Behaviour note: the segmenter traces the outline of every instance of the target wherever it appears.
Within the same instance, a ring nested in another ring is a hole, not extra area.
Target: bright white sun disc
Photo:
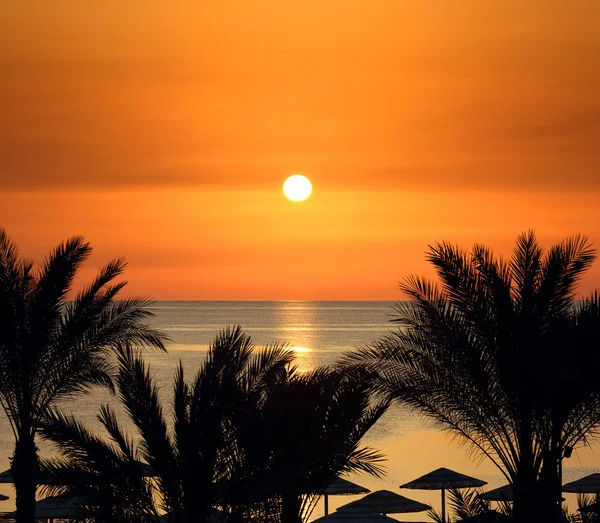
[[[304,175],[295,174],[286,179],[283,185],[283,192],[287,198],[293,201],[302,201],[308,198],[312,191],[312,186],[310,181]]]

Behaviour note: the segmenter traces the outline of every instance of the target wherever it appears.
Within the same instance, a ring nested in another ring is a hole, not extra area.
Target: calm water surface
[[[209,344],[219,330],[229,325],[241,325],[258,348],[274,341],[287,341],[296,352],[296,365],[302,370],[335,363],[344,352],[377,339],[394,327],[391,323],[393,302],[181,302],[156,302],[152,308],[155,315],[151,323],[166,333],[170,340],[168,353],[146,352],[146,356],[164,398],[169,404],[174,370],[180,359],[190,379],[202,363]],[[373,428],[365,439],[365,444],[381,450],[387,457],[387,474],[382,480],[359,475],[349,478],[373,490],[387,489],[432,505],[439,510],[440,493],[436,491],[400,490],[398,486],[439,467],[446,467],[488,481],[490,488],[505,484],[504,479],[488,461],[479,461],[468,454],[468,448],[459,446],[458,442],[400,406],[394,406]],[[94,430],[100,427],[95,417],[101,403],[118,404],[106,391],[95,389],[92,393],[64,405],[64,409],[72,411]],[[571,458],[564,462],[564,482],[600,470],[600,457],[595,446],[576,450]],[[3,470],[9,466],[8,458],[12,453],[12,434],[4,417],[0,426],[0,466]],[[332,496],[330,500],[330,511],[360,496]],[[11,485],[0,485],[0,491],[12,497],[3,504],[2,510],[12,510],[14,494]],[[396,516],[401,521],[427,520],[423,514]],[[323,507],[318,505],[313,515],[317,517],[323,513]],[[576,502],[567,494],[568,503],[574,508]],[[42,452],[51,452],[47,445],[41,444]]]

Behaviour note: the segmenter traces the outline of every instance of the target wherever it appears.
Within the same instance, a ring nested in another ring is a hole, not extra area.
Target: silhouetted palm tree
[[[53,441],[59,441],[62,454],[60,458],[41,460],[41,471],[51,484],[43,487],[44,492],[59,493],[77,501],[84,517],[92,518],[96,523],[136,523],[158,521],[158,514],[153,498],[153,484],[145,478],[153,473],[150,468],[139,460],[139,453],[135,444],[122,430],[112,409],[104,404],[99,411],[98,418],[107,431],[109,438],[94,435],[73,416],[54,411],[49,413],[40,429],[41,436]]]
[[[150,313],[146,307],[149,303],[141,299],[114,300],[125,283],[112,283],[122,273],[126,264],[121,259],[112,261],[101,270],[95,280],[71,301],[68,297],[76,272],[91,252],[90,246],[80,237],[75,237],[59,245],[47,258],[41,267],[35,271],[32,263],[20,257],[17,247],[4,230],[0,228],[0,400],[10,422],[16,441],[11,467],[16,491],[17,520],[22,523],[34,522],[34,508],[39,468],[38,456],[35,440],[39,422],[56,401],[85,391],[93,384],[112,386],[110,375],[111,366],[106,353],[118,343],[129,343],[156,347],[164,350],[161,334],[141,323]]]
[[[388,401],[372,403],[373,376],[351,368],[319,368],[309,373],[299,373],[295,367],[287,367],[286,371],[260,390],[246,395],[247,401],[238,402],[236,448],[238,470],[231,485],[229,500],[233,505],[244,505],[251,510],[246,515],[258,515],[268,522],[295,523],[308,520],[316,502],[330,483],[341,473],[360,471],[379,476],[382,471],[380,464],[382,456],[374,450],[360,446],[361,439],[387,409]]]
[[[334,473],[359,468],[369,471],[377,470],[375,453],[356,448],[356,434],[365,432],[376,414],[364,403],[353,405],[343,401],[357,398],[356,390],[368,388],[340,378],[320,384],[329,371],[321,371],[301,378],[290,365],[294,354],[283,345],[272,345],[254,354],[251,339],[238,328],[224,330],[211,345],[206,359],[191,384],[186,383],[181,364],[175,378],[173,397],[173,427],[169,429],[150,371],[137,353],[124,347],[119,354],[118,395],[139,434],[139,447],[132,446],[107,408],[102,409],[100,417],[114,443],[106,445],[87,434],[73,419],[56,414],[41,432],[61,449],[63,458],[45,463],[43,471],[64,487],[50,487],[51,491],[88,499],[88,513],[98,518],[94,508],[113,503],[115,521],[133,514],[150,516],[163,509],[171,522],[208,521],[217,505],[229,512],[229,520],[242,520],[250,514],[264,517],[274,504],[280,511],[283,497],[290,492],[295,496],[325,488]],[[138,462],[143,458],[151,467],[156,476],[144,482]],[[122,480],[115,474],[122,463],[128,495],[120,495],[119,486],[110,486]],[[350,425],[344,417],[361,420],[354,412],[359,410],[367,415],[361,426]],[[292,448],[293,441],[304,447],[300,455]],[[147,498],[153,487],[158,495],[153,502]],[[322,437],[328,432],[338,437],[329,441]],[[304,472],[308,479],[299,487],[299,478]],[[309,462],[298,461],[294,458],[305,458],[313,452]],[[302,384],[314,381],[313,390]],[[313,406],[324,412],[311,412]],[[312,398],[298,392],[312,393]],[[328,430],[319,426],[326,422]],[[270,522],[282,519],[262,519]]]
[[[112,411],[105,406],[98,417],[114,443],[104,444],[92,437],[75,420],[56,413],[41,430],[44,437],[56,443],[63,453],[63,458],[45,463],[43,472],[64,486],[49,487],[50,491],[88,499],[87,513],[98,518],[98,508],[113,503],[115,517],[125,520],[133,513],[149,516],[163,509],[170,521],[177,523],[209,520],[215,506],[220,504],[223,485],[228,478],[233,452],[233,436],[229,419],[233,402],[237,401],[242,383],[250,389],[261,387],[261,382],[272,378],[290,362],[292,355],[281,345],[269,346],[259,354],[253,356],[251,340],[238,328],[226,330],[219,334],[211,346],[206,359],[191,384],[186,382],[181,363],[175,376],[173,396],[173,426],[169,428],[159,397],[159,392],[147,366],[139,354],[127,346],[119,349],[118,395],[131,421],[137,429],[139,444],[134,446],[119,425]],[[121,478],[115,472],[125,462],[130,496],[120,496]],[[153,470],[153,478],[145,481],[139,463],[142,458]],[[146,495],[152,491],[158,495],[153,498]],[[82,473],[86,475],[86,481],[81,480]]]
[[[399,330],[349,356],[379,373],[379,389],[389,396],[400,400],[437,421],[446,429],[462,437],[494,462],[513,485],[515,494],[514,513],[517,521],[557,521],[560,516],[560,488],[559,465],[566,446],[574,446],[595,434],[600,422],[600,402],[598,373],[600,362],[600,300],[597,294],[582,302],[576,301],[576,285],[596,256],[585,237],[572,237],[553,247],[544,255],[532,231],[518,237],[514,253],[509,261],[495,258],[488,248],[476,245],[470,255],[447,243],[439,243],[430,248],[428,259],[436,269],[441,284],[410,276],[401,287],[412,301],[399,303],[396,308]]]

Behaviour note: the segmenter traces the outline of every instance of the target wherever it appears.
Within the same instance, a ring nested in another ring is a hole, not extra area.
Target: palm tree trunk
[[[531,469],[520,472],[519,477],[514,483],[514,491],[513,514],[515,523],[530,523],[535,520],[539,514],[539,509],[536,502],[536,492],[537,488],[535,476],[531,473]]]
[[[532,445],[533,443],[533,432],[531,428],[531,421],[525,417],[519,439],[519,445],[520,451],[517,475],[513,482],[514,493],[513,510],[513,515],[515,523],[530,523],[537,520],[536,515],[538,514],[536,504],[537,476],[537,471],[535,470]]]
[[[39,476],[39,460],[34,435],[31,430],[25,429],[18,434],[11,466],[16,495],[17,523],[34,523],[35,519],[35,508],[38,474]]]
[[[300,515],[301,503],[301,497],[292,493],[291,495],[283,495],[281,501],[282,505],[281,516],[281,523],[301,523]]]
[[[562,458],[562,448],[559,448],[560,432],[560,425],[554,422],[550,443],[544,455],[539,484],[540,490],[540,520],[551,522],[556,522],[560,521],[562,513],[562,503],[561,480],[559,472],[561,466],[560,461]]]

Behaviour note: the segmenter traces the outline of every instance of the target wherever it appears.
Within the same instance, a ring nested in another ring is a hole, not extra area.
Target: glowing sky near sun
[[[479,240],[506,254],[518,233],[533,227],[546,245],[573,233],[586,233],[600,247],[600,4],[595,1],[456,0],[452,2],[399,0],[304,2],[209,0],[198,2],[59,0],[44,2],[24,0],[0,5],[0,221],[28,256],[41,260],[48,248],[72,234],[83,234],[94,244],[96,254],[85,275],[113,256],[128,257],[129,292],[161,298],[218,299],[398,299],[397,281],[412,272],[431,274],[423,259],[427,244],[445,239],[468,246]],[[309,177],[316,191],[301,205],[287,201],[280,190],[284,179],[298,171]],[[600,261],[584,282],[585,290],[600,286]]]

